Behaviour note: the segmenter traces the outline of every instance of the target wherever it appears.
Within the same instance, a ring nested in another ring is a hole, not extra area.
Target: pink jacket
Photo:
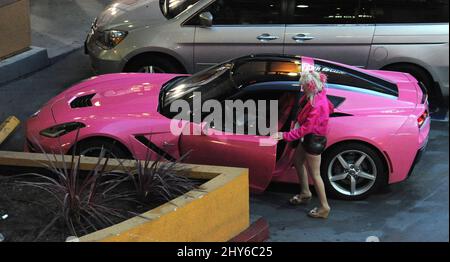
[[[326,136],[328,131],[328,127],[329,115],[334,112],[334,107],[328,99],[326,95],[326,90],[324,87],[323,91],[316,95],[314,99],[314,106],[308,101],[301,111],[297,117],[297,121],[301,127],[292,130],[288,132],[283,133],[283,139],[290,142],[300,139],[306,135],[312,133],[317,135]],[[306,98],[304,95],[300,101],[300,105]]]

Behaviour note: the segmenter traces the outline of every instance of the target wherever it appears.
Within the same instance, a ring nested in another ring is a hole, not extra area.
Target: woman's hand
[[[284,140],[283,139],[283,133],[281,132],[277,132],[273,134],[272,133],[271,138],[274,139],[276,141]]]

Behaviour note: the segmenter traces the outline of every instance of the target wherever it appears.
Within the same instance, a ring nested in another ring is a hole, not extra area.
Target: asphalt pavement
[[[30,17],[31,23],[32,45],[35,46],[46,48],[50,59],[54,59],[69,52],[73,51],[83,46],[85,38],[94,19],[112,0],[34,0],[30,2]]]

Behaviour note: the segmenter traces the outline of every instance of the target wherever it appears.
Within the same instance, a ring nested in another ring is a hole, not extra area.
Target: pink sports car
[[[427,97],[423,87],[410,74],[395,72],[366,70],[328,61],[304,57],[276,55],[252,55],[228,61],[193,75],[159,74],[114,74],[97,76],[75,85],[52,99],[30,118],[26,124],[27,151],[39,151],[38,142],[45,151],[70,153],[79,132],[77,153],[84,155],[96,155],[103,147],[114,157],[145,159],[151,151],[168,160],[175,160],[190,151],[184,162],[203,164],[242,167],[249,168],[251,188],[253,192],[263,192],[271,181],[298,183],[292,163],[293,148],[284,142],[261,146],[261,139],[269,136],[239,132],[235,128],[213,132],[203,132],[199,135],[174,134],[170,127],[176,117],[170,108],[174,101],[184,100],[191,102],[195,92],[201,92],[202,99],[229,100],[278,100],[278,131],[286,131],[293,127],[297,102],[301,95],[298,84],[299,70],[306,64],[328,75],[328,97],[335,107],[335,112],[331,115],[327,149],[323,155],[321,171],[328,193],[337,197],[351,200],[364,198],[382,186],[402,181],[409,177],[426,146],[430,128]],[[182,126],[203,130],[202,122],[178,120]]]

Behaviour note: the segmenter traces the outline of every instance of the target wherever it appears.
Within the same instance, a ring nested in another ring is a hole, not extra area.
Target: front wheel
[[[77,146],[76,154],[88,157],[99,157],[104,150],[104,155],[106,158],[121,159],[131,159],[130,154],[123,148],[117,144],[117,142],[104,139],[97,139],[99,140],[81,141]]]
[[[124,70],[124,72],[128,72],[149,73],[151,74],[156,73],[181,73],[182,70],[175,65],[171,60],[165,59],[163,57],[155,56],[139,56],[139,57],[132,59],[127,65]]]
[[[333,197],[348,200],[357,200],[364,199],[383,185],[386,184],[387,176],[386,167],[379,153],[372,148],[366,145],[358,143],[349,143],[347,144],[342,144],[332,148],[324,153],[321,168],[321,174],[328,194]]]

